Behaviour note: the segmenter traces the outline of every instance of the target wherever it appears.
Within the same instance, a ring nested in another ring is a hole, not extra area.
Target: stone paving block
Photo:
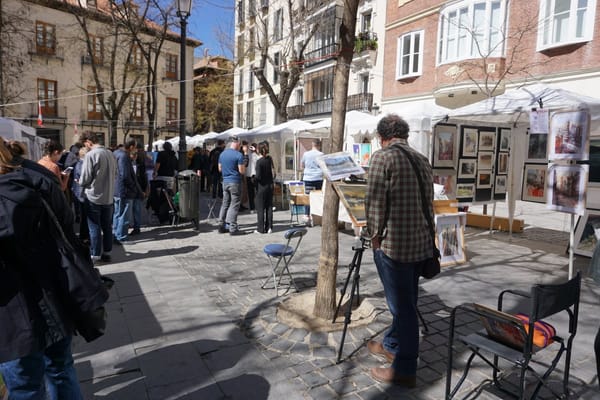
[[[336,356],[337,354],[337,350],[331,347],[327,346],[319,346],[313,348],[313,357],[329,358],[327,359],[332,358]]]
[[[274,341],[270,344],[270,348],[276,351],[285,352],[292,348],[292,346],[296,345],[296,343],[295,342],[280,338],[280,339]]]
[[[320,368],[321,373],[328,378],[330,382],[336,381],[346,375],[344,371],[337,365],[331,365],[329,366]]]
[[[311,350],[308,344],[304,343],[296,343],[291,347],[290,352],[300,355],[309,356],[311,355]]]
[[[309,333],[308,331],[304,329],[300,329],[296,328],[291,331],[288,337],[289,340],[300,342],[304,342]]]
[[[315,371],[312,371],[307,373],[300,376],[300,377],[309,388],[312,388],[317,387],[323,385],[329,382],[328,378],[319,372]]]
[[[364,390],[359,391],[357,394],[361,400],[385,400],[388,398],[387,394],[382,391],[378,386],[371,386]]]
[[[328,333],[324,332],[312,332],[310,335],[309,343],[312,345],[317,345],[315,346],[322,345],[320,346],[329,344],[328,343]]]
[[[338,397],[337,393],[330,387],[326,385],[317,387],[308,390],[307,393],[309,399],[322,400],[326,400],[337,399]]]

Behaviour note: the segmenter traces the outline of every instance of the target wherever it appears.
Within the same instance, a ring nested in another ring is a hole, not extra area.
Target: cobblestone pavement
[[[449,316],[453,306],[474,301],[493,305],[498,292],[505,288],[528,289],[532,284],[567,278],[568,259],[565,254],[568,232],[546,221],[544,226],[529,225],[524,233],[511,235],[468,228],[465,233],[468,261],[464,265],[448,267],[434,280],[422,281],[419,307],[429,330],[422,332],[417,389],[406,390],[379,384],[370,377],[368,368],[385,365],[369,354],[365,344],[371,338],[379,339],[391,321],[370,250],[365,251],[361,268],[360,293],[374,306],[376,317],[370,325],[354,328],[351,323],[344,345],[342,363],[336,360],[342,331],[325,333],[290,327],[277,319],[277,305],[292,294],[276,298],[274,289],[260,289],[261,284],[269,275],[269,266],[262,249],[266,243],[283,242],[283,232],[289,228],[289,211],[276,211],[275,233],[238,236],[218,234],[213,220],[201,220],[199,231],[192,230],[190,224],[178,226],[156,226],[145,228],[135,242],[115,249],[112,263],[100,266],[101,272],[116,280],[108,309],[109,316],[107,334],[91,344],[75,341],[76,365],[87,399],[184,399],[440,399],[444,397]],[[574,345],[570,384],[572,398],[600,399],[592,347],[595,333],[600,322],[597,313],[600,287],[587,277],[584,282],[578,331]],[[301,292],[314,290],[321,242],[319,226],[310,228],[292,264],[292,271]],[[488,367],[477,362],[462,388],[479,399],[503,399],[490,386]],[[339,233],[340,252],[338,290],[346,278],[355,239],[350,231]],[[457,331],[462,334],[481,328],[477,319],[462,316]],[[255,229],[255,214],[243,213],[239,219],[241,229],[249,233]],[[588,258],[576,258],[574,267],[587,273]],[[462,365],[467,357],[463,348],[457,347],[455,365]],[[522,213],[526,220],[528,211],[546,219],[538,209],[529,210],[525,203]],[[452,376],[455,383],[459,372],[457,368]]]

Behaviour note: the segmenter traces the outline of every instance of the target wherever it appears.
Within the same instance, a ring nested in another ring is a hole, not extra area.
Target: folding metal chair
[[[454,397],[467,376],[473,360],[476,355],[493,368],[493,383],[495,387],[519,399],[523,399],[525,395],[527,372],[534,377],[537,384],[533,390],[530,399],[536,398],[542,387],[547,388],[556,398],[569,398],[568,385],[572,344],[577,329],[578,311],[580,295],[581,276],[579,272],[574,278],[565,283],[533,286],[530,293],[512,290],[504,290],[499,294],[497,309],[487,308],[480,305],[462,305],[455,307],[451,314],[448,348],[448,363],[445,398],[448,400]],[[464,367],[464,372],[453,389],[451,382],[454,350],[454,333],[458,310],[479,316],[484,326],[485,330],[456,338],[471,352]],[[520,314],[514,315],[503,312],[503,301],[505,293],[530,300],[529,315]],[[569,335],[565,338],[557,335],[555,328],[540,320],[565,311],[569,318],[568,331]],[[508,380],[500,379],[499,375],[504,369],[499,367],[499,357],[507,361],[519,370],[519,380],[514,391],[507,388]],[[562,393],[557,393],[548,383],[548,379],[556,367],[564,352],[565,358],[562,385]],[[544,349],[550,349],[543,354],[551,355],[550,350],[555,348],[556,352],[550,362],[544,359],[542,363],[536,355]],[[536,370],[542,367],[546,369],[542,374]]]
[[[207,200],[206,198],[206,203],[208,210],[207,216],[206,218],[207,220],[216,219],[218,218],[215,210],[217,203],[218,199],[216,199],[208,198]]]
[[[274,287],[276,291],[276,295],[279,296],[279,288],[283,275],[288,275],[290,282],[289,288],[293,285],[297,292],[298,289],[290,271],[289,266],[304,236],[307,232],[307,228],[293,228],[288,230],[283,234],[288,243],[282,244],[275,243],[266,245],[263,250],[269,260],[271,271],[271,276],[267,277],[261,286],[263,290],[270,279],[273,278]],[[293,240],[296,240],[295,245],[291,244]]]

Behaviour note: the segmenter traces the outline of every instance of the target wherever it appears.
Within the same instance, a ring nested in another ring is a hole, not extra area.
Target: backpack
[[[49,204],[43,197],[50,197],[53,193],[45,193],[37,186],[45,181],[45,177],[36,181],[41,176],[39,172],[22,168],[0,176],[0,247],[2,276],[0,280],[1,300],[0,305],[6,304],[17,292],[30,286],[43,294],[45,308],[41,306],[41,311],[50,327],[50,319],[71,320],[77,331],[89,342],[104,333],[104,319],[95,318],[100,309],[104,314],[103,306],[109,295],[98,270],[94,268],[89,251],[75,236],[65,234]],[[57,186],[58,195],[63,196]]]

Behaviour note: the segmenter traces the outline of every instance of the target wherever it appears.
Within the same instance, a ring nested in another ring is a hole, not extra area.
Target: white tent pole
[[[571,213],[570,235],[569,240],[569,271],[568,280],[572,279],[573,275],[573,269],[574,249],[575,245],[574,240],[575,217],[573,213],[572,215]]]
[[[299,146],[298,139],[298,131],[294,131],[294,158],[293,162],[294,168],[294,180],[297,181],[298,179],[298,170],[297,165],[298,147]]]

